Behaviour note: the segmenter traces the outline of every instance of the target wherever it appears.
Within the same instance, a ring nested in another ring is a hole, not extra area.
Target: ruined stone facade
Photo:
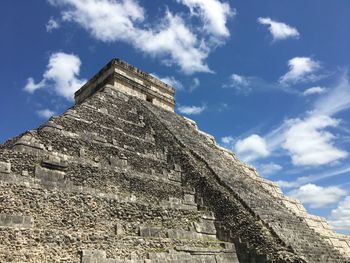
[[[206,262],[210,263],[325,262],[350,262],[350,237],[334,234],[324,219],[308,215],[301,204],[284,196],[277,185],[260,177],[254,169],[239,161],[234,154],[216,145],[214,138],[198,130],[195,122],[173,113],[174,103],[172,88],[122,61],[114,59],[76,93],[76,105],[57,117],[52,118],[37,129],[29,131],[0,145],[0,262],[9,262],[158,263]]]

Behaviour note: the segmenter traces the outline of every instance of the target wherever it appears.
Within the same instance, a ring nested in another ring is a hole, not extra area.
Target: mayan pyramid
[[[60,116],[54,117],[40,127],[9,140],[0,147],[0,262],[131,263],[162,263],[203,262],[207,263],[324,262],[350,262],[350,237],[334,233],[323,218],[309,215],[300,203],[284,196],[277,185],[260,177],[255,169],[239,161],[234,154],[217,145],[213,137],[199,130],[195,122],[174,113],[174,89],[146,73],[118,59],[113,59],[75,94],[75,105]]]

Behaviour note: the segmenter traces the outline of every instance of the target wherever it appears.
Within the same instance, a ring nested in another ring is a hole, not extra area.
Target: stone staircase
[[[332,246],[309,226],[304,220],[293,213],[283,204],[274,198],[268,190],[251,177],[251,175],[242,168],[244,164],[240,163],[234,156],[216,145],[214,139],[210,136],[198,130],[194,122],[182,117],[168,112],[153,106],[147,103],[140,101],[143,106],[153,113],[153,118],[158,118],[168,132],[172,134],[179,144],[191,155],[200,160],[207,170],[207,174],[211,174],[214,180],[220,183],[224,188],[238,199],[256,217],[260,219],[266,228],[279,238],[285,247],[308,262],[350,262],[350,256],[341,253]],[[232,233],[233,239],[239,238],[239,234]],[[229,222],[225,222],[224,225],[229,226]],[[206,173],[202,171],[202,176]]]
[[[82,262],[86,263],[129,262],[223,262],[238,262],[237,253],[233,241],[218,239],[216,231],[216,218],[213,213],[198,206],[195,189],[183,182],[184,170],[172,155],[173,142],[162,136],[154,127],[152,121],[144,116],[143,108],[131,101],[130,97],[118,92],[113,92],[113,97],[107,93],[98,93],[81,104],[70,109],[60,116],[51,119],[36,130],[29,131],[1,146],[0,153],[0,262]]]

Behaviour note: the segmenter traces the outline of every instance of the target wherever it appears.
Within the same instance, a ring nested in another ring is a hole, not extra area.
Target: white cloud
[[[349,230],[350,228],[350,196],[347,196],[344,200],[339,203],[337,208],[333,210],[332,209],[331,215],[328,220],[331,225],[336,229],[341,230]]]
[[[315,166],[327,164],[340,159],[347,157],[348,153],[334,146],[334,142],[335,136],[331,133],[325,130],[328,127],[335,127],[339,125],[339,120],[323,115],[311,116],[304,119],[292,119],[287,121],[286,124],[288,128],[285,133],[285,140],[282,147],[287,150],[290,154],[294,165],[306,165]]]
[[[81,63],[80,58],[73,54],[69,54],[61,52],[58,52],[51,55],[48,63],[47,68],[43,75],[43,79],[37,84],[34,82],[33,78],[29,78],[25,87],[24,90],[30,93],[32,93],[38,89],[47,88],[53,89],[56,94],[65,98],[69,100],[72,100],[74,96],[74,92],[80,88],[87,80],[79,79],[78,77],[80,70]]]
[[[267,147],[265,140],[257,134],[253,134],[246,138],[241,140],[238,140],[235,144],[234,148],[236,153],[245,161],[248,162],[254,160],[258,158],[267,157],[270,153]]]
[[[192,33],[186,25],[185,21],[179,16],[167,12],[167,14],[162,23],[160,28],[154,31],[155,30],[140,30],[133,40],[133,44],[137,47],[136,48],[154,56],[161,56],[167,65],[176,64],[181,68],[184,73],[191,74],[195,72],[212,72],[210,70],[204,61],[207,57],[210,51],[206,45],[198,40],[196,35]]]
[[[31,77],[27,79],[27,83],[25,87],[24,86],[24,90],[32,94],[33,93],[37,90],[45,87],[46,85],[45,81],[42,81],[36,84],[33,78],[32,79]]]
[[[231,78],[233,86],[234,84],[238,85],[247,86],[249,84],[249,80],[245,77],[237,74],[232,74],[230,78]]]
[[[265,81],[265,80],[258,77],[252,76],[246,76],[233,73],[233,74],[230,75],[228,83],[225,84],[221,87],[226,88],[233,88],[235,89],[237,93],[243,94],[247,94],[253,91],[259,92],[276,89],[281,89],[278,87],[280,86],[275,83],[270,83]]]
[[[205,106],[179,106],[178,109],[179,112],[183,114],[190,115],[197,115],[203,112],[206,108]]]
[[[210,5],[201,1],[189,1],[189,4],[193,4],[200,12],[201,16],[206,19],[206,25],[210,29],[211,35],[196,34],[191,31],[187,21],[185,21],[182,15],[174,15],[167,10],[165,17],[158,22],[156,26],[150,27],[151,23],[145,21],[145,11],[136,1],[132,0],[111,1],[107,0],[49,0],[51,4],[58,6],[63,8],[62,17],[63,21],[75,22],[91,34],[96,39],[106,42],[122,41],[130,44],[139,50],[154,57],[158,57],[167,65],[178,65],[184,73],[190,74],[197,72],[211,72],[205,61],[211,50],[217,46],[217,43],[211,47],[211,38],[227,34],[225,31],[225,25],[228,15],[229,6],[214,0],[207,1]],[[215,14],[208,9],[208,5],[212,8],[211,5],[220,10],[221,14]],[[212,20],[219,18],[219,20]]]
[[[290,84],[294,84],[302,82],[314,81],[318,78],[314,73],[321,68],[321,66],[320,62],[314,60],[308,57],[294,57],[288,61],[289,71],[283,76],[279,80],[281,84],[289,85]]]
[[[312,184],[306,184],[297,189],[291,191],[286,195],[288,195],[299,200],[304,204],[308,204],[312,208],[316,208],[325,207],[335,203],[339,201],[343,197],[347,194],[346,191],[338,187],[334,186],[325,187],[319,186]]]
[[[303,95],[306,96],[316,94],[321,94],[325,92],[326,92],[326,88],[318,86],[314,87],[313,87],[306,89],[303,93]]]
[[[43,110],[38,110],[37,112],[38,116],[42,118],[47,119],[55,115],[55,112],[49,109],[41,109]]]
[[[229,148],[231,148],[231,145],[234,143],[235,139],[231,136],[224,136],[226,137],[222,137],[221,140],[221,141],[224,145],[225,146]]]
[[[51,32],[55,29],[58,29],[60,26],[59,22],[54,19],[55,18],[50,18],[46,25],[46,28],[47,32]]]
[[[272,35],[274,40],[282,40],[290,38],[299,38],[300,35],[296,28],[290,26],[286,24],[281,22],[275,21],[268,17],[264,18],[260,17],[259,16],[258,21],[261,24],[269,26],[269,30]]]
[[[281,170],[282,170],[282,166],[272,162],[271,162],[267,164],[262,164],[259,169],[261,174],[264,176],[274,174]]]
[[[192,84],[189,88],[190,93],[191,92],[198,88],[200,84],[200,80],[198,78],[194,78],[192,82]]]
[[[341,76],[338,81],[337,85],[333,88],[328,90],[328,92],[326,93],[316,101],[314,107],[313,114],[320,114],[327,115],[331,116],[340,112],[346,109],[350,108],[350,85],[349,80],[347,76],[347,70]]]
[[[251,82],[251,77],[248,77],[240,75],[233,73],[230,77],[229,82],[228,84],[224,84],[223,87],[226,88],[234,88],[237,92],[245,94],[247,94],[252,91]]]
[[[176,0],[179,2],[189,7],[192,14],[198,15],[204,22],[204,26],[205,30],[214,35],[221,37],[229,37],[230,33],[226,25],[227,21],[230,16],[234,15],[234,11],[230,7],[229,3],[222,3],[217,0]]]
[[[152,75],[163,82],[171,86],[177,90],[183,90],[184,88],[182,83],[174,77],[173,76],[169,76],[161,77],[154,73],[150,74]]]

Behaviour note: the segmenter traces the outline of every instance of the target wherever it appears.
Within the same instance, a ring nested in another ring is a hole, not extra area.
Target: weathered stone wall
[[[61,116],[50,120],[38,129],[27,132],[19,137],[4,144],[0,150],[0,262],[173,262],[238,262],[234,243],[217,239],[215,224],[215,216],[209,211],[198,209],[194,188],[183,184],[183,168],[174,158],[180,148],[158,130],[142,107],[121,93],[116,93],[112,89],[107,93],[99,93],[80,105],[70,109]]]
[[[215,144],[213,137],[198,130],[194,122],[178,116],[169,114],[148,104],[143,103],[167,128],[181,144],[193,154],[202,159],[224,185],[229,188],[250,208],[252,213],[262,220],[263,223],[297,254],[302,255],[311,262],[318,260],[321,262],[332,262],[337,259],[340,262],[344,262],[350,258],[346,241],[341,248],[339,243],[336,245],[329,243],[325,236],[320,234],[315,227],[310,227],[310,224],[305,217],[312,218],[312,216],[306,216],[300,217],[290,210],[282,200],[286,200],[281,191],[276,184],[263,179],[258,175],[254,169],[238,161],[235,156]]]
[[[174,89],[170,86],[157,79],[149,74],[144,72],[125,62],[118,59],[113,59],[105,66],[81,88],[75,93],[75,100],[77,104],[79,104],[105,86],[108,85],[118,91],[121,91],[129,95],[134,96],[143,100],[147,100],[152,101],[153,104],[169,111],[174,111]]]

